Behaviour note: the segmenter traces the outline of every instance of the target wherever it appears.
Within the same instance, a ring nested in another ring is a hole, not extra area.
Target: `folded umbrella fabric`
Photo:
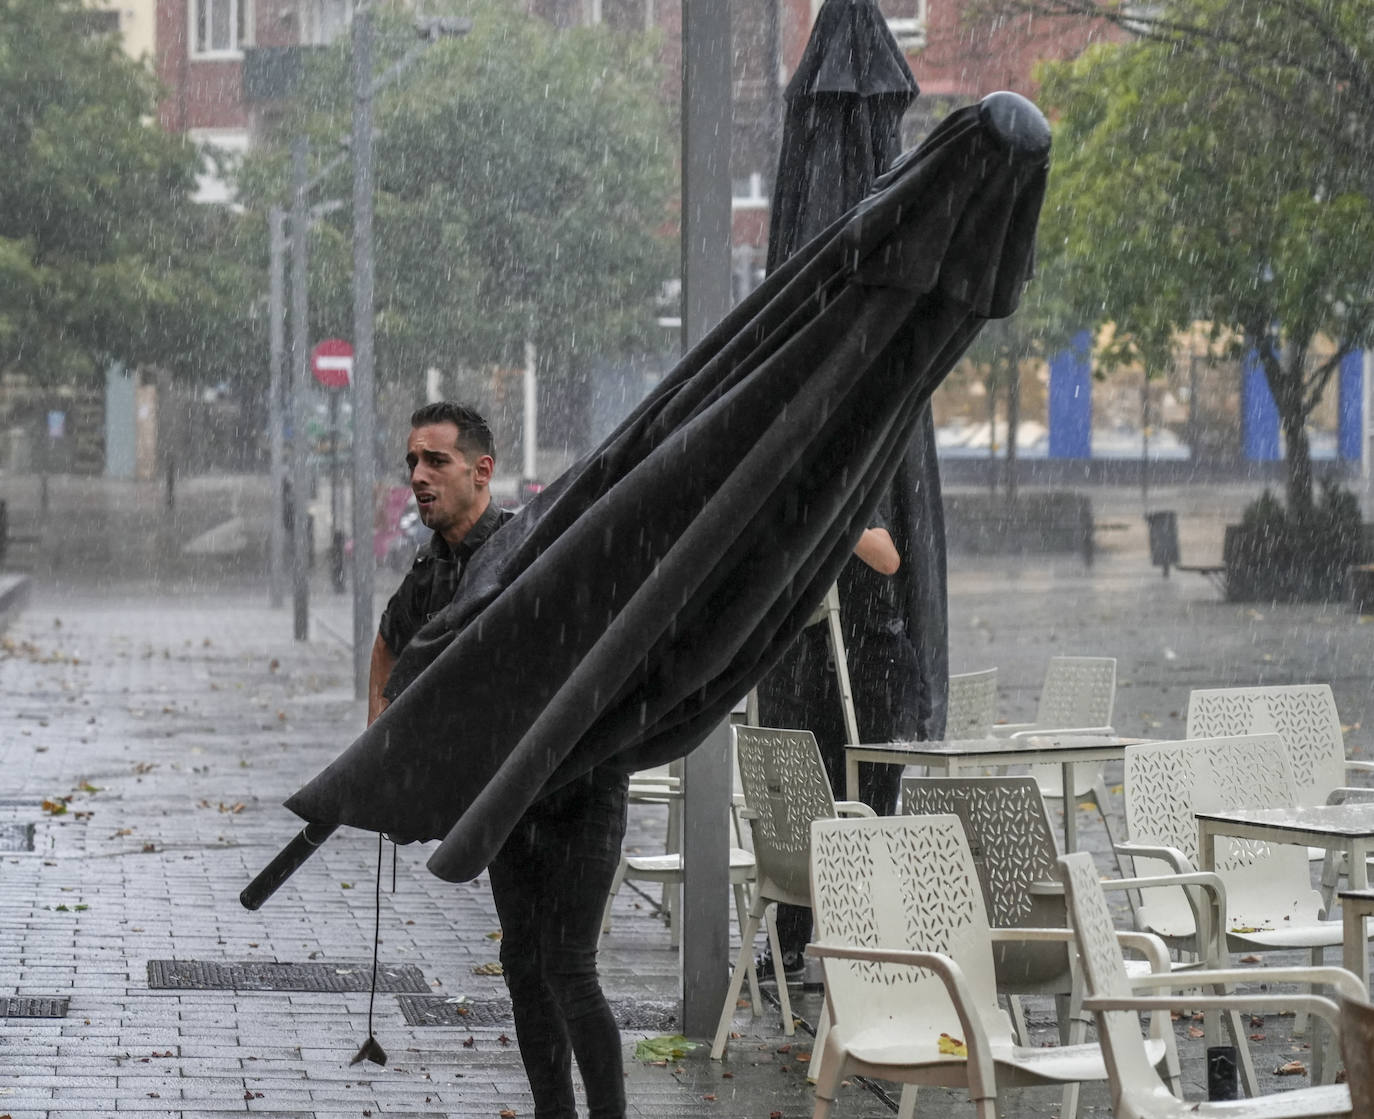
[[[898,161],[862,203],[793,255],[695,347],[604,443],[542,492],[477,552],[452,603],[405,648],[392,675],[393,704],[340,756],[285,803],[311,824],[355,826],[410,840],[443,839],[428,865],[441,879],[470,880],[484,869],[526,807],[544,793],[602,763],[636,770],[689,753],[765,672],[803,627],[842,567],[911,442],[920,411],[986,319],[1011,314],[1029,277],[1050,147],[1049,127],[1031,102],[1001,92],[949,116],[921,146]]]

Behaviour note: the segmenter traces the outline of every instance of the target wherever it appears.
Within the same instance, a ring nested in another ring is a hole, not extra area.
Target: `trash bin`
[[[1146,514],[1149,537],[1150,560],[1152,565],[1161,567],[1163,576],[1167,578],[1171,566],[1177,566],[1179,562],[1179,549],[1176,512],[1172,511],[1158,511]]]

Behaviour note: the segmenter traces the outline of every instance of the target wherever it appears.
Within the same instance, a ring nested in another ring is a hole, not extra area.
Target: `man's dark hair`
[[[476,410],[466,405],[450,401],[441,401],[427,404],[417,409],[411,416],[411,428],[441,423],[453,423],[458,431],[456,443],[458,449],[465,457],[472,458],[488,455],[494,457],[494,440],[487,422]]]

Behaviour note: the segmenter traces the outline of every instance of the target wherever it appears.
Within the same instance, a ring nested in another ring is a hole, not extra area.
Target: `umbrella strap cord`
[[[384,836],[378,833],[378,857],[374,901],[374,939],[367,1028],[369,1038],[373,1037],[373,1014],[377,984],[380,935],[380,911],[382,872],[384,849]]]

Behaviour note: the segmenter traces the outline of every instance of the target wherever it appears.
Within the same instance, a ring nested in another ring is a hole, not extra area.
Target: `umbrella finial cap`
[[[1014,92],[1000,91],[985,96],[980,103],[980,118],[1003,144],[1026,156],[1043,156],[1049,152],[1051,144],[1051,132],[1046,118],[1030,100]]]

